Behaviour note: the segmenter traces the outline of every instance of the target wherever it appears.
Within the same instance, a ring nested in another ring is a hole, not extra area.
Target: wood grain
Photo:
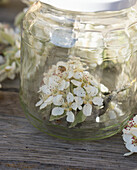
[[[98,141],[84,142],[69,141],[65,141],[54,138],[42,133],[32,126],[24,116],[23,112],[20,106],[19,97],[18,92],[6,91],[0,90],[0,167],[4,169],[8,169],[10,168],[14,169],[18,168],[23,169],[115,169],[127,169],[136,169],[137,165],[137,155],[135,154],[127,158],[124,157],[123,154],[128,151],[125,149],[123,141],[120,134],[114,136],[110,138]],[[7,88],[11,89],[10,86],[7,85]],[[6,86],[6,82],[2,83]],[[14,81],[11,81],[13,85]],[[8,84],[10,84],[8,80]]]

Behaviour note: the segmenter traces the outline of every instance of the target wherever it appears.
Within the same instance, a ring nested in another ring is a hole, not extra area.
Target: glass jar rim
[[[64,4],[64,0],[40,0],[40,2],[48,4],[53,6],[54,7],[61,9],[80,12],[92,12],[109,11],[118,11],[124,9],[129,8],[136,4],[137,0],[95,0],[66,0]]]

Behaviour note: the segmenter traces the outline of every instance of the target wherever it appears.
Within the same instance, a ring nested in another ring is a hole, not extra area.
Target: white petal
[[[137,114],[133,119],[133,120],[137,125]]]
[[[49,82],[54,83],[56,83],[60,81],[60,77],[59,77],[55,75],[54,75],[49,78]]]
[[[81,86],[82,82],[80,82],[76,80],[71,80],[72,84],[74,84],[76,86]]]
[[[69,92],[67,96],[67,102],[69,103],[73,102],[74,98],[73,94]]]
[[[137,153],[137,145],[133,145],[131,150],[129,151]]]
[[[73,77],[74,73],[73,71],[69,71],[68,78],[69,79]]]
[[[124,129],[123,128],[123,133],[127,134],[131,134],[130,129],[126,129],[128,128]]]
[[[137,145],[133,146],[135,145],[131,143],[126,143],[126,145],[125,145],[128,150],[132,152],[137,152]]]
[[[58,91],[59,90],[63,91],[64,90],[66,85],[66,81],[64,80],[62,80],[58,87]]]
[[[52,113],[50,113],[54,116],[58,116],[63,114],[64,112],[64,108],[58,107],[56,107],[52,109]]]
[[[84,105],[83,110],[83,114],[86,116],[90,116],[92,112],[92,105],[88,103]]]
[[[77,110],[77,106],[78,107],[76,102],[72,103],[71,107],[73,110]]]
[[[48,97],[48,98],[45,102],[48,104],[46,105],[52,104],[53,100],[53,96],[52,96]]]
[[[131,127],[130,131],[133,135],[137,137],[137,128],[135,127]]]
[[[40,110],[45,108],[47,106],[47,102],[45,102],[40,106]]]
[[[64,103],[64,99],[63,99],[62,95],[58,95],[54,97],[53,100],[53,104],[59,106],[63,104]]]
[[[90,86],[86,86],[88,87],[84,87],[89,95],[92,96],[92,97],[97,95],[98,93],[98,89],[96,87]]]
[[[67,114],[67,119],[66,117],[67,122],[74,122],[75,118],[74,114],[72,113],[74,112],[68,111]]]
[[[40,89],[44,94],[49,95],[51,94],[51,90],[49,89],[47,85],[45,85],[40,88]]]
[[[81,110],[82,110],[82,106],[78,106],[78,109]]]
[[[82,105],[83,103],[83,99],[80,97],[75,97],[75,100],[78,105]]]
[[[107,92],[105,93],[109,92],[108,88],[102,84],[100,84],[100,89],[102,93],[104,93]]]
[[[135,152],[127,152],[129,153],[125,153],[124,156],[129,156],[133,154]]]
[[[70,82],[66,81],[65,85],[65,89],[66,89],[70,86]]]
[[[98,106],[102,106],[103,104],[103,99],[100,97],[94,97],[92,101],[94,104]]]
[[[78,79],[82,79],[83,75],[83,73],[81,72],[76,72],[76,74],[75,72],[73,76],[74,78],[80,80]]]
[[[133,135],[129,134],[123,134],[122,136],[124,141],[127,143],[132,143],[132,139]]]
[[[80,97],[85,97],[86,93],[83,88],[79,87],[75,88],[74,87],[73,93],[74,91],[74,94]]]
[[[36,107],[40,106],[43,102],[42,98],[41,100],[36,103],[35,105]]]
[[[55,76],[51,76],[49,79],[49,88],[53,89],[54,88],[59,84],[60,78],[61,77]]]

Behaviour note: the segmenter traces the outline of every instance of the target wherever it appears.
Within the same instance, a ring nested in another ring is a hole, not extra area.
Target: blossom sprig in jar
[[[120,131],[127,121],[135,107],[137,95],[136,90],[137,65],[136,55],[137,47],[135,43],[137,36],[137,29],[136,20],[137,14],[135,10],[132,6],[136,4],[136,0],[126,1],[128,0],[94,1],[82,0],[68,1],[64,4],[62,0],[56,1],[41,0],[33,4],[27,12],[23,20],[22,37],[22,48],[21,53],[22,57],[21,84],[20,96],[22,104],[27,116],[35,127],[50,135],[65,139],[74,140],[90,140],[99,139],[111,136]]]

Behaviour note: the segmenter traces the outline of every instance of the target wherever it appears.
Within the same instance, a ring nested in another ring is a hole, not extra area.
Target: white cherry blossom
[[[86,86],[84,86],[84,87],[89,95],[92,96],[92,97],[97,95],[98,93],[98,89],[97,88],[90,85]]]
[[[58,84],[59,86],[60,77],[56,76],[52,75],[54,76],[49,77],[49,87],[52,89],[56,87]]]
[[[83,99],[80,97],[75,97],[75,101],[76,102],[72,103],[71,108],[74,110],[78,110],[76,109],[82,110],[82,106],[81,106],[83,103]]]
[[[64,102],[63,96],[62,95],[58,95],[54,97],[53,100],[53,104],[57,106],[61,106]]]
[[[49,95],[51,94],[51,91],[47,85],[44,85],[40,88],[40,92],[41,90],[44,94]]]
[[[126,148],[131,152],[124,154],[124,156],[128,156],[136,152],[137,154],[137,115],[132,119],[134,120],[130,120],[128,123],[127,127],[124,129],[123,130],[123,139],[125,143]]]
[[[51,113],[51,115],[56,116],[61,116],[63,113],[65,117],[66,115],[66,121],[71,123],[74,122],[78,112],[81,111],[83,115],[87,116],[91,116],[94,105],[98,106],[102,106],[103,104],[103,98],[101,97],[102,91],[107,91],[105,86],[104,85],[100,85],[94,77],[87,71],[86,70],[86,63],[84,67],[84,63],[80,62],[80,59],[76,57],[72,57],[68,62],[65,62],[61,61],[51,67],[47,73],[44,73],[43,82],[42,86],[40,87],[38,92],[40,95],[40,99],[41,100],[36,103],[36,107],[39,107],[41,111],[41,109],[45,109],[45,114],[47,114],[46,112],[46,108],[49,104],[53,106]]]
[[[76,89],[75,87],[73,91],[76,96],[81,97],[85,97],[86,93],[84,89],[81,87],[77,87]]]

